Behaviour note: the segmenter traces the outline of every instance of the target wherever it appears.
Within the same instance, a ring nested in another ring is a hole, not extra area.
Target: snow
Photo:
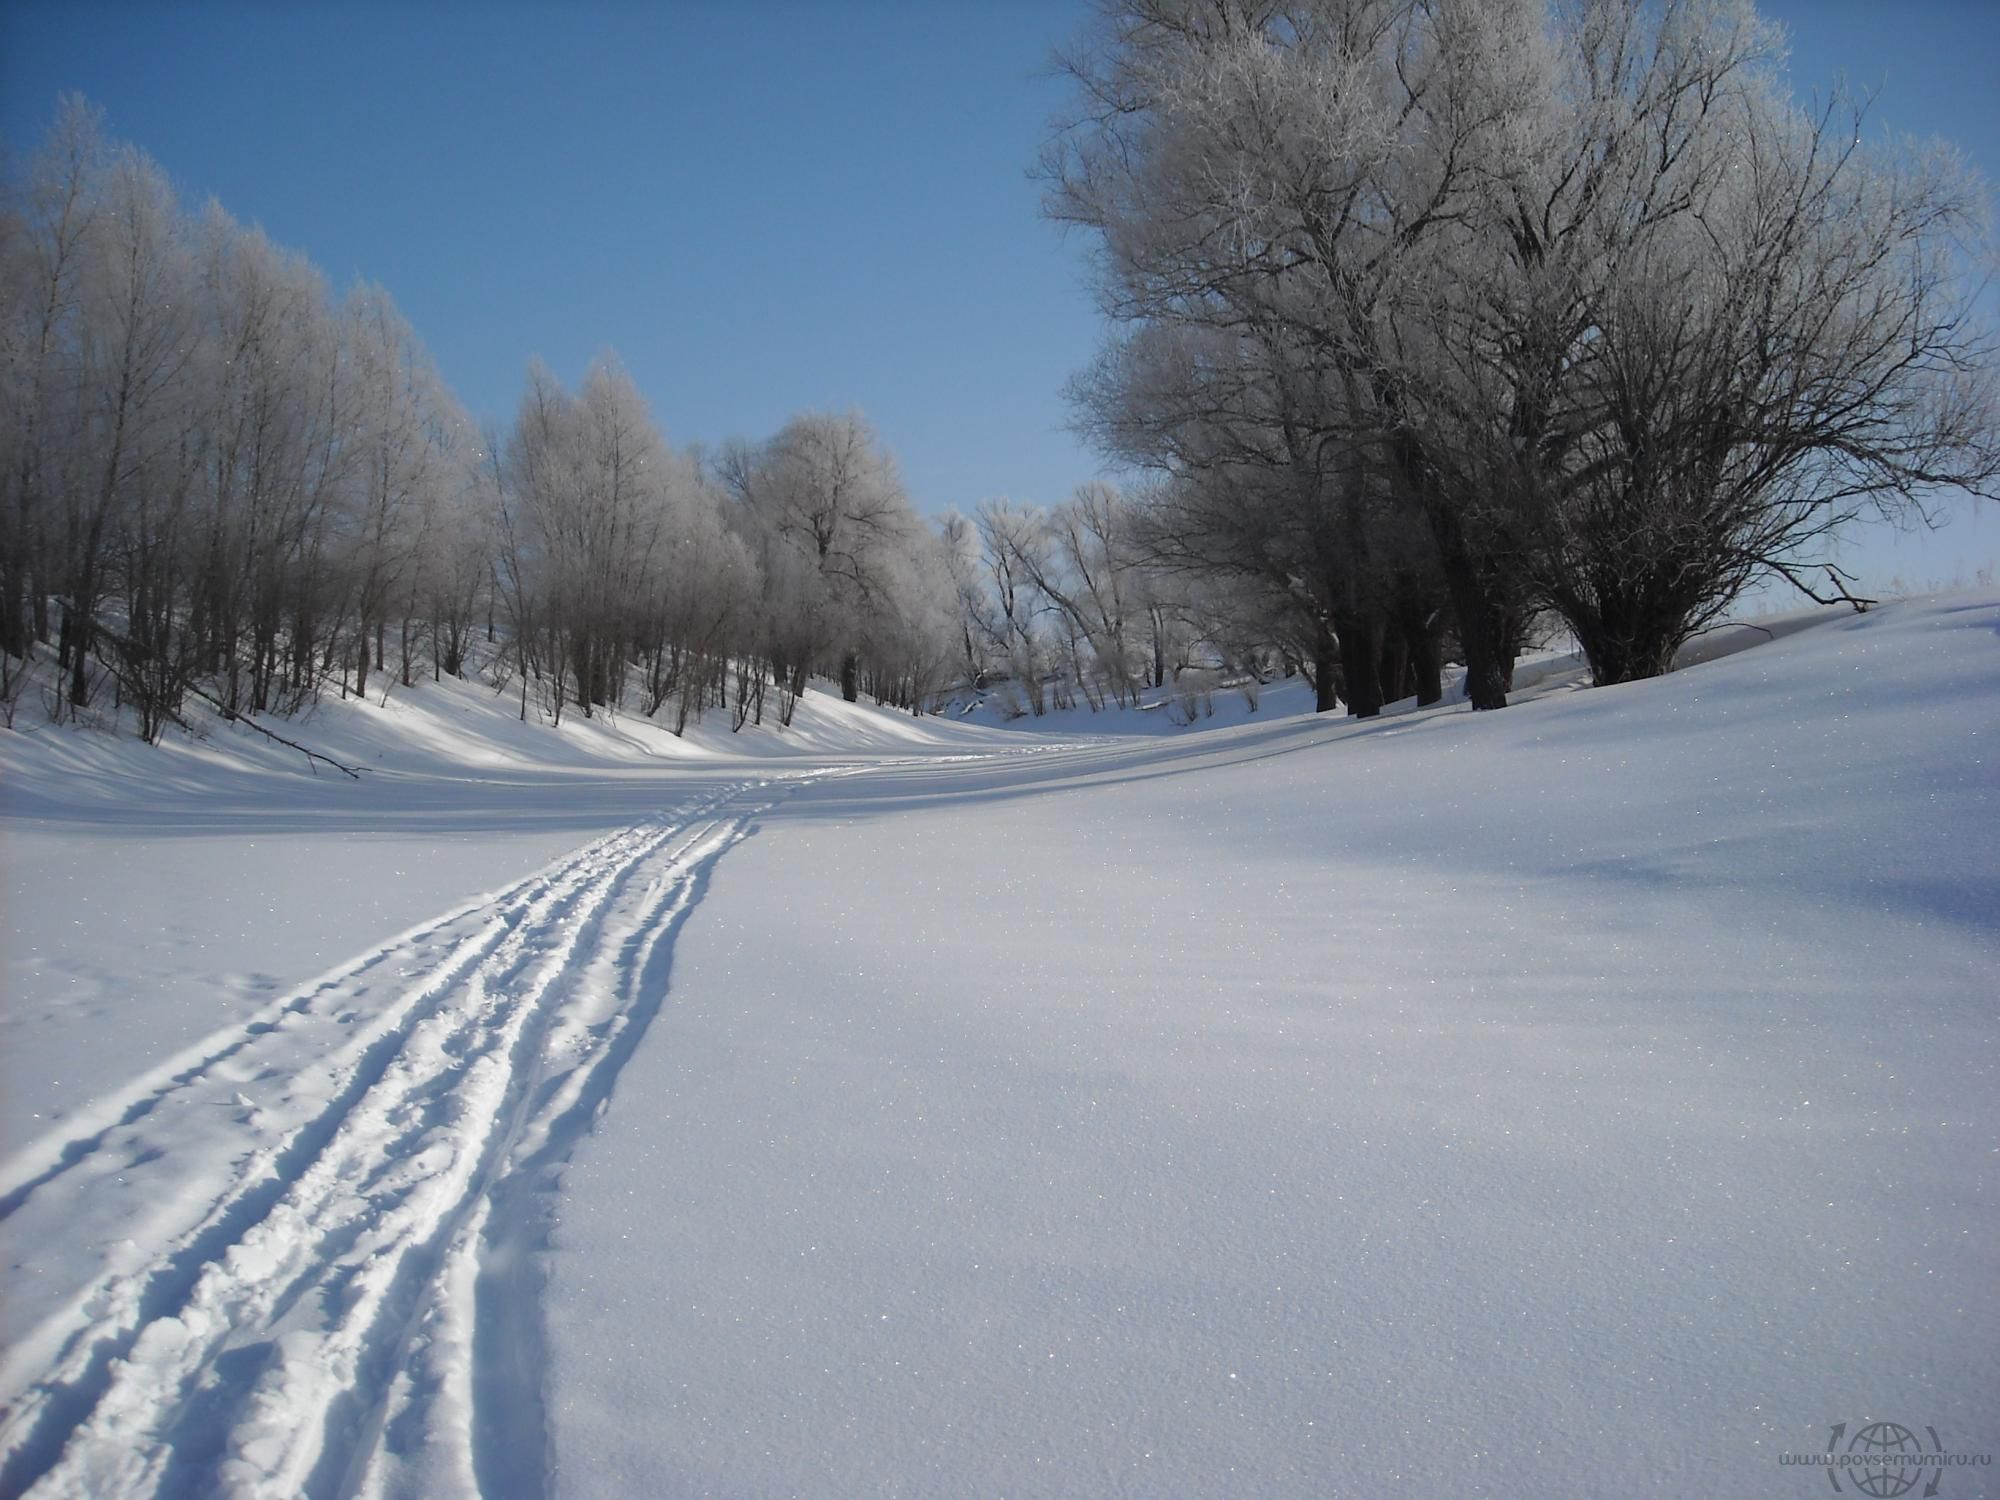
[[[0,736],[0,810],[7,822],[0,876],[0,1022],[0,1154],[19,1147],[121,1082],[136,1065],[164,1065],[225,1021],[247,1019],[355,954],[378,947],[429,914],[492,894],[591,839],[631,825],[676,798],[716,787],[763,764],[805,764],[841,749],[863,753],[964,747],[977,732],[808,695],[791,730],[747,725],[739,735],[712,712],[682,740],[637,717],[566,717],[560,730],[518,721],[518,699],[450,680],[363,703],[326,702],[302,723],[279,721],[279,731],[365,773],[362,784],[242,730],[217,724],[204,744],[177,737],[154,749],[127,739],[46,729]]]
[[[633,721],[523,728],[501,700],[447,686],[323,712],[298,736],[374,770],[357,784],[220,730],[211,745],[150,751],[62,731],[0,736],[7,889],[5,1247],[0,1490],[41,1495],[1238,1494],[1807,1493],[1819,1476],[1779,1472],[1779,1455],[1822,1450],[1832,1423],[1892,1418],[1975,1452],[2000,1439],[2000,1017],[2000,857],[1994,850],[2000,599],[1988,592],[1742,633],[1671,679],[1589,692],[1558,656],[1505,714],[1407,707],[1369,723],[1309,715],[1291,686],[1220,728],[1159,734],[1143,715],[1080,717],[1063,735],[903,718],[808,697],[795,736],[736,741],[712,724],[686,746]]]

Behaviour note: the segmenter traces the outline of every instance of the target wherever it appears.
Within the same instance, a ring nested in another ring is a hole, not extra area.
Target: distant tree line
[[[1155,571],[1221,590],[1256,638],[1285,644],[1316,677],[1322,709],[1340,697],[1364,714],[1405,693],[1436,699],[1443,655],[1460,658],[1475,707],[1504,705],[1515,657],[1537,611],[1552,611],[1576,637],[1599,684],[1655,675],[1755,577],[1785,576],[1815,595],[1814,546],[1866,510],[1902,512],[1940,485],[1996,493],[1995,340],[1973,305],[1988,213],[1981,185],[1946,147],[1863,140],[1858,115],[1837,101],[1808,114],[1784,90],[1777,34],[1734,0],[1106,0],[1093,33],[1066,61],[1076,101],[1044,155],[1048,213],[1089,233],[1111,341],[1072,389],[1085,425],[1106,453],[1155,476],[1120,527],[1121,545]],[[1063,610],[1087,638],[1125,608],[1089,592]],[[1010,582],[1040,583],[1037,554],[1006,541]]]
[[[950,684],[957,603],[943,540],[916,516],[891,460],[859,415],[801,415],[766,444],[729,447],[712,464],[668,447],[624,371],[602,360],[571,393],[538,365],[507,431],[477,432],[385,290],[365,284],[336,299],[315,267],[211,205],[191,213],[142,151],[106,139],[96,110],[70,97],[0,209],[0,688],[8,719],[31,682],[55,719],[129,714],[150,741],[202,697],[224,714],[293,713],[328,692],[363,695],[467,670],[476,646],[497,687],[519,687],[523,717],[628,708],[685,727],[709,708],[730,707],[736,727],[769,711],[784,724],[812,672],[894,705],[922,710]]]

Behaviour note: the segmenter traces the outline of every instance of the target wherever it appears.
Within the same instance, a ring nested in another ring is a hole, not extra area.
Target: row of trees
[[[1243,580],[1209,570],[1180,570],[1163,563],[1150,507],[1104,482],[1081,486],[1070,499],[1047,510],[998,500],[982,502],[970,517],[950,513],[939,523],[957,595],[955,680],[998,691],[1003,713],[1038,714],[1083,703],[1094,709],[1134,706],[1146,690],[1167,686],[1186,670],[1264,680],[1308,662],[1300,642],[1285,635],[1282,613]]]
[[[315,268],[214,207],[186,213],[158,167],[136,149],[105,141],[94,111],[71,98],[0,216],[0,341],[0,653],[10,703],[31,658],[53,651],[61,680],[50,706],[58,718],[87,711],[106,687],[137,711],[142,732],[156,738],[197,684],[227,712],[290,711],[310,700],[330,672],[366,692],[370,667],[414,671],[417,623],[446,632],[468,606],[484,563],[470,544],[469,427],[386,292],[366,285],[335,302]],[[463,651],[464,628],[441,655]]]
[[[1106,453],[1158,476],[1138,507],[1134,544],[1157,570],[1220,583],[1261,632],[1312,664],[1325,708],[1338,690],[1362,714],[1404,690],[1435,698],[1442,650],[1462,656],[1476,707],[1504,705],[1514,655],[1536,610],[1561,616],[1602,684],[1655,674],[1755,576],[1775,573],[1802,584],[1815,544],[1868,508],[1902,509],[1942,484],[1992,495],[2000,481],[1992,334],[1976,321],[1970,277],[1987,226],[1981,186],[1946,148],[1863,143],[1857,117],[1837,106],[1804,113],[1781,85],[1779,39],[1740,0],[1107,0],[1097,33],[1068,61],[1079,104],[1046,151],[1047,212],[1092,236],[1102,308],[1118,332],[1072,389],[1085,425]]]
[[[1552,612],[1577,636],[1600,683],[1655,674],[1756,575],[1804,576],[1813,545],[1866,509],[1916,506],[1929,486],[2000,489],[1993,335],[1976,320],[1967,268],[1986,245],[1983,190],[1945,149],[1863,144],[1852,118],[1800,112],[1780,85],[1775,38],[1739,0],[1106,0],[1098,31],[1070,62],[1080,105],[1044,158],[1048,212],[1090,234],[1112,339],[1072,388],[1083,424],[1109,456],[1153,477],[1131,495],[1093,484],[1047,512],[992,501],[930,527],[916,516],[889,456],[859,416],[803,415],[770,440],[705,455],[668,446],[629,379],[607,360],[571,392],[538,367],[507,430],[476,431],[385,292],[365,285],[336,300],[315,268],[212,206],[191,214],[142,152],[106,140],[91,109],[71,99],[0,210],[0,704],[40,679],[58,718],[114,698],[154,738],[199,694],[228,714],[295,711],[329,689],[361,694],[487,660],[544,717],[623,706],[685,726],[713,706],[785,723],[810,674],[918,711],[952,687],[1001,684],[1023,710],[1130,702],[1189,663],[1310,672],[1322,708],[1441,696],[1445,660],[1462,659],[1474,706],[1499,707],[1531,622]]]
[[[761,719],[770,685],[783,723],[812,671],[910,708],[930,702],[954,669],[955,580],[943,541],[916,517],[889,458],[861,417],[803,415],[766,444],[732,446],[710,464],[666,444],[626,375],[604,361],[571,393],[538,366],[507,432],[477,432],[384,290],[365,285],[336,300],[312,265],[212,206],[190,214],[143,152],[105,139],[96,112],[71,98],[0,211],[0,690],[9,714],[26,682],[41,680],[55,718],[91,713],[109,698],[154,739],[199,695],[227,714],[292,713],[329,689],[358,694],[466,669],[475,642],[543,716],[628,704],[649,715],[670,709],[678,729],[717,703]]]
[[[859,415],[801,415],[763,445],[731,444],[710,463],[668,447],[624,372],[601,362],[572,395],[536,366],[514,426],[492,453],[496,589],[527,714],[531,681],[557,721],[567,702],[587,714],[638,694],[637,710],[651,717],[671,702],[676,733],[713,706],[734,702],[736,727],[763,716],[766,687],[775,688],[777,718],[786,726],[811,674],[833,675],[849,702],[866,690],[882,702],[922,712],[948,684],[952,669],[953,586],[940,538],[917,518],[890,457]]]

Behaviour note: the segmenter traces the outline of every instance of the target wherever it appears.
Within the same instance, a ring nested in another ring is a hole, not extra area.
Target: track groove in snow
[[[488,900],[414,929],[103,1104],[62,1139],[35,1143],[0,1176],[0,1219],[56,1213],[82,1182],[117,1195],[132,1164],[144,1163],[145,1201],[132,1203],[127,1240],[95,1276],[31,1310],[31,1329],[0,1362],[0,1491],[9,1494],[306,1496],[541,1492],[549,1457],[543,1429],[539,1262],[562,1169],[577,1140],[590,1129],[664,995],[674,933],[700,896],[710,868],[787,789],[783,782],[757,780],[601,840]],[[317,1055],[313,1066],[288,1072],[279,1059]]]

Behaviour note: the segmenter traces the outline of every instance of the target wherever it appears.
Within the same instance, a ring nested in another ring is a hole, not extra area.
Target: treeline
[[[328,693],[371,694],[474,669],[545,721],[617,708],[684,728],[707,712],[786,725],[810,677],[920,713],[956,694],[994,693],[1006,713],[1131,703],[1192,667],[1252,679],[1304,669],[1323,709],[1440,699],[1453,661],[1476,708],[1504,705],[1516,653],[1545,620],[1574,634],[1600,684],[1652,675],[1760,575],[1821,593],[1814,548],[1864,511],[1908,511],[1934,486],[2000,491],[1994,333],[1977,317],[1972,269],[1988,249],[1985,190],[1946,148],[1864,140],[1851,112],[1801,112],[1781,84],[1777,36],[1735,0],[1303,0],[1110,0],[1069,64],[1077,104],[1044,156],[1047,212],[1091,236],[1110,341],[1071,389],[1083,426],[1111,459],[1149,478],[1127,493],[1094,483],[1048,511],[993,500],[930,525],[917,516],[889,454],[859,415],[803,414],[769,440],[706,453],[670,447],[626,374],[605,359],[572,391],[537,366],[506,430],[476,430],[380,287],[334,296],[313,266],[212,206],[189,212],[144,153],[106,139],[91,108],[69,99],[0,208],[0,714],[33,687],[56,719],[128,714],[153,739],[201,697],[223,714],[292,713]]]
[[[293,713],[329,691],[359,695],[466,670],[475,647],[498,687],[519,686],[523,717],[626,707],[685,726],[709,708],[728,705],[738,726],[770,709],[783,724],[813,671],[913,710],[933,700],[953,668],[954,585],[941,538],[916,516],[889,457],[859,416],[802,415],[766,444],[732,446],[707,465],[665,443],[627,376],[602,361],[572,393],[537,366],[508,431],[476,431],[385,290],[364,285],[337,299],[311,264],[211,206],[188,212],[159,168],[136,148],[106,140],[96,111],[69,98],[0,211],[0,697],[9,719],[32,682],[57,720],[130,714],[148,740],[183,718],[191,696],[226,714]]]
[[[1047,212],[1093,238],[1101,306],[1117,332],[1072,393],[1104,452],[1154,475],[1124,530],[1149,569],[1221,594],[1249,638],[1286,644],[1316,675],[1322,709],[1341,697],[1362,714],[1405,692],[1436,698],[1441,656],[1463,660],[1474,706],[1504,705],[1515,656],[1537,612],[1552,612],[1576,636],[1599,684],[1656,674],[1755,577],[1780,575],[1816,595],[1845,589],[1811,564],[1817,543],[1865,511],[1903,512],[1936,485],[1996,493],[1995,341],[1973,306],[1989,211],[1981,185],[1947,148],[1864,138],[1858,116],[1836,103],[1807,114],[1785,92],[1779,36],[1736,0],[1491,0],[1107,0],[1093,35],[1067,60],[1077,102],[1044,157]]]
[[[950,512],[939,522],[958,606],[952,676],[959,685],[989,695],[1002,716],[1036,715],[1084,704],[1094,710],[1137,705],[1146,691],[1177,683],[1192,670],[1204,685],[1231,678],[1255,684],[1311,664],[1302,643],[1283,634],[1284,623],[1256,601],[1238,579],[1164,567],[1155,550],[1147,507],[1108,484],[1095,482],[1080,487],[1069,500],[1048,509],[995,500],[981,502],[970,517]]]

